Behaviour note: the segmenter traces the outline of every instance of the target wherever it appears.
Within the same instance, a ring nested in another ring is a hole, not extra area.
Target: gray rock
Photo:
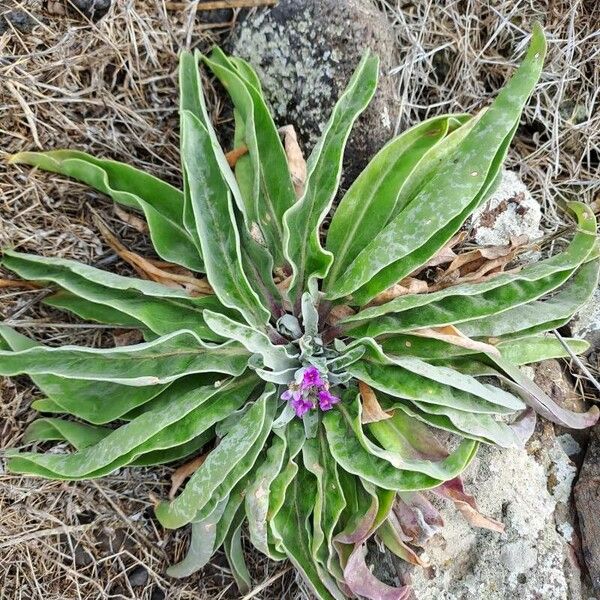
[[[68,2],[75,10],[75,11],[80,13],[94,21],[98,20],[104,16],[108,11],[110,9],[112,0],[68,0]]]
[[[394,63],[395,36],[392,27],[382,13],[368,0],[282,0],[275,8],[248,16],[232,33],[231,52],[246,59],[254,66],[262,80],[265,93],[279,125],[293,124],[298,133],[305,152],[313,147],[330,115],[333,107],[367,47],[378,54],[381,60],[380,80],[377,93],[371,104],[355,126],[347,147],[345,175],[347,183],[355,178],[375,152],[392,137],[397,108],[394,79],[387,74]]]
[[[592,582],[595,591],[600,593],[600,521],[598,517],[600,510],[600,430],[597,426],[593,431],[579,479],[575,488],[575,502],[580,522],[582,537],[583,554]]]
[[[532,197],[529,191],[516,173],[503,169],[501,182],[495,191],[483,205],[474,212],[471,221],[476,243],[480,245],[508,245],[512,238],[526,235],[530,241],[541,237],[542,233],[540,229],[541,213],[540,205]]]
[[[140,586],[145,585],[148,580],[148,573],[147,569],[142,566],[137,566],[130,572],[128,574],[129,583],[133,586]]]
[[[516,599],[523,600],[577,600],[582,598],[580,573],[570,546],[573,528],[556,509],[568,502],[576,469],[552,434],[546,439],[532,443],[529,452],[522,450],[503,450],[484,446],[465,475],[468,490],[475,495],[482,513],[502,521],[507,528],[504,534],[471,528],[451,505],[440,506],[446,524],[442,533],[434,537],[424,549],[431,565],[430,570],[415,569],[411,575],[417,600],[469,600],[473,599],[498,600]],[[548,487],[550,471],[555,485]]]
[[[38,22],[34,17],[27,12],[22,10],[10,10],[5,12],[0,13],[0,35],[7,31],[15,30],[21,33],[30,33]]]

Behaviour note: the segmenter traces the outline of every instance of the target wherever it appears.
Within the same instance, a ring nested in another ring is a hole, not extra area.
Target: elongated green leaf
[[[285,238],[285,254],[293,268],[293,278],[289,292],[293,302],[299,299],[310,277],[325,278],[333,260],[332,253],[322,249],[319,238],[319,226],[330,208],[339,184],[344,147],[352,126],[358,116],[366,107],[374,94],[377,84],[379,60],[368,52],[363,58],[338,102],[316,148],[312,152],[308,162],[308,174],[304,195],[293,207],[288,210],[284,218]]]
[[[470,337],[496,337],[509,335],[522,337],[555,328],[569,321],[576,312],[588,301],[598,284],[598,279],[600,260],[594,260],[583,265],[568,282],[549,300],[532,302],[506,311],[502,314],[502,318],[487,317],[462,323],[460,327],[461,332]]]
[[[62,290],[44,298],[42,302],[49,306],[70,312],[73,314],[86,321],[91,321],[125,328],[138,329],[142,331],[146,340],[156,335],[146,329],[145,325],[136,319],[110,306],[90,301],[69,292]]]
[[[378,152],[352,185],[341,201],[333,216],[328,230],[326,248],[334,254],[335,260],[325,283],[326,288],[332,285],[362,250],[383,228],[394,211],[403,187],[412,172],[427,152],[447,135],[450,126],[454,126],[454,119],[444,115],[431,118],[411,128],[391,141]]]
[[[447,417],[450,421],[463,435],[472,437],[474,439],[485,439],[502,447],[510,448],[511,447],[517,448],[522,447],[521,440],[514,431],[503,422],[496,421],[492,415],[458,410],[450,407],[413,400],[412,403],[421,410],[432,415],[441,415]]]
[[[446,160],[408,206],[394,218],[358,256],[327,294],[330,299],[340,298],[351,294],[371,280],[384,269],[425,245],[433,254],[438,250],[429,240],[447,226],[448,222],[458,217],[464,220],[464,211],[471,208],[474,199],[479,198],[482,188],[488,185],[490,171],[499,152],[503,153],[509,136],[513,133],[524,105],[539,77],[545,52],[545,41],[541,28],[536,26],[527,56],[519,69],[455,151],[452,158]],[[379,292],[403,277],[397,273],[390,272],[391,282],[378,282],[378,286],[384,285]],[[366,296],[377,293],[371,283]],[[458,222],[452,224],[455,231],[461,226]],[[356,302],[362,304],[362,297]]]
[[[59,150],[44,153],[24,152],[12,156],[11,162],[32,165],[48,171],[66,175],[83,182],[112,198],[117,203],[143,212],[147,220],[151,238],[156,251],[164,260],[179,264],[196,271],[204,271],[201,254],[183,225],[183,197],[180,191],[163,181],[126,164],[110,160],[99,159],[82,152],[70,150]]]
[[[251,205],[246,205],[246,213],[249,229],[259,228],[265,243],[275,261],[275,267],[283,267],[283,214],[296,202],[295,194],[284,150],[278,132],[260,92],[242,76],[238,75],[238,70],[219,48],[215,48],[209,58],[205,58],[204,62],[219,79],[226,88],[232,99],[239,116],[244,122],[244,143],[248,149],[253,171],[253,189]]]
[[[426,294],[423,300],[405,295],[405,302],[395,300],[387,304],[362,311],[347,320],[345,327],[350,329],[353,336],[376,336],[387,333],[397,333],[425,327],[437,327],[449,324],[457,324],[490,315],[498,315],[517,306],[533,301],[556,289],[571,277],[576,268],[582,264],[593,250],[596,239],[596,221],[590,210],[582,203],[571,203],[571,208],[579,216],[579,229],[568,249],[541,264],[530,266],[515,274],[501,275],[481,284],[455,286],[438,293]],[[407,308],[411,303],[420,305],[414,308]],[[436,296],[427,302],[426,296]],[[364,320],[358,321],[360,313]],[[481,289],[476,294],[478,285]]]
[[[243,200],[252,196],[252,191],[248,192],[247,188],[253,189],[250,156],[243,156],[236,165],[236,177],[232,172],[211,123],[206,109],[198,67],[198,62],[201,58],[200,52],[196,52],[193,57],[190,53],[182,53],[182,59],[186,62],[181,67],[180,78],[182,91],[181,114],[183,131],[184,112],[188,110],[201,122],[210,137],[215,160],[221,175],[229,188],[236,206],[241,213],[237,216],[242,266],[252,288],[259,296],[265,307],[269,307],[276,319],[280,316],[282,303],[279,292],[272,279],[273,259],[268,250],[253,239],[246,225],[249,221],[246,209],[247,203]],[[185,160],[183,160],[185,202],[184,219],[187,228],[194,233],[200,245],[186,170]],[[242,119],[236,118],[235,140],[241,144],[245,134]],[[212,175],[216,177],[214,162],[210,167]]]
[[[178,446],[195,438],[242,404],[256,384],[256,380],[251,376],[246,376],[221,387],[209,386],[185,390],[180,394],[160,403],[154,410],[148,411],[129,423],[117,429],[94,445],[68,455],[23,453],[10,457],[9,464],[12,471],[31,473],[41,476],[62,479],[77,479],[99,477],[118,468],[151,451]]]
[[[376,389],[399,398],[416,401],[422,401],[459,410],[474,412],[484,414],[507,414],[524,407],[523,403],[518,399],[504,392],[495,397],[491,388],[478,383],[475,379],[471,378],[488,395],[488,400],[481,395],[464,391],[443,383],[427,378],[420,374],[396,365],[382,365],[367,361],[360,361],[353,364],[349,369],[353,376]],[[458,378],[460,373],[452,371]],[[431,366],[431,369],[440,368]]]
[[[129,316],[134,322],[138,322],[158,335],[165,335],[179,329],[189,329],[205,340],[212,341],[219,341],[223,339],[214,333],[203,321],[203,308],[218,309],[223,307],[215,296],[193,299],[189,298],[181,299],[174,294],[166,297],[147,295],[143,292],[147,289],[156,294],[162,291],[160,284],[144,285],[152,282],[138,280],[129,284],[128,278],[101,271],[73,261],[51,259],[42,257],[11,252],[6,252],[2,261],[3,265],[25,279],[39,281],[51,281],[69,292],[96,304],[100,304]]]
[[[264,393],[229,431],[225,437],[211,453],[203,464],[192,476],[181,494],[173,501],[160,503],[156,508],[156,516],[164,527],[171,528],[176,528],[191,522],[207,503],[219,501],[216,492],[223,483],[254,445],[264,428],[267,411],[267,404],[273,393],[272,387]],[[240,475],[239,480],[246,473]]]
[[[151,298],[161,298],[175,300],[180,300],[182,304],[193,305],[202,299],[192,297],[182,289],[174,289],[159,283],[134,277],[124,276],[97,268],[72,260],[55,257],[51,258],[7,250],[3,254],[2,264],[12,270],[11,265],[19,266],[23,263],[30,263],[32,270],[36,264],[41,267],[55,267],[79,276],[83,279],[114,290],[122,291],[137,292]]]
[[[53,408],[58,407],[60,412],[70,413],[94,424],[101,424],[110,422],[122,416],[131,410],[148,402],[162,392],[169,384],[164,384],[141,387],[130,387],[106,381],[101,382],[62,378],[52,375],[38,375],[32,374],[32,381],[47,395],[53,404]],[[6,326],[0,325],[0,348],[20,352],[40,345]],[[48,408],[47,404],[40,406],[37,400],[39,408],[34,406],[38,410],[43,410]]]
[[[211,427],[192,439],[176,446],[145,452],[129,462],[127,466],[150,466],[161,465],[185,459],[197,453],[203,447],[214,438],[214,429]],[[173,431],[180,426],[176,423],[173,427]]]
[[[196,518],[204,513],[211,505],[229,495],[238,483],[247,475],[249,471],[255,467],[263,452],[266,441],[272,429],[273,419],[275,412],[275,403],[272,401],[267,403],[266,414],[259,434],[250,449],[242,456],[226,476],[213,493],[208,503],[197,511]],[[263,395],[269,396],[274,389],[269,386]],[[231,432],[230,428],[227,432],[227,435]]]
[[[173,381],[189,374],[215,372],[239,376],[245,369],[249,356],[246,350],[234,343],[229,342],[219,346],[206,344],[191,331],[182,330],[142,344],[104,349],[94,349],[76,346],[66,346],[55,348],[37,346],[16,352],[0,351],[0,374],[5,375],[27,374],[32,375],[55,375],[63,378],[116,383],[132,386],[153,386]],[[0,325],[0,332],[6,333],[5,327]]]
[[[205,311],[204,316],[206,323],[217,335],[227,339],[235,340],[242,344],[248,351],[259,354],[262,357],[264,365],[275,370],[282,370],[291,368],[297,365],[297,360],[291,357],[287,352],[283,346],[276,346],[270,342],[269,338],[261,332],[248,326],[239,323],[220,314],[209,311]]]
[[[335,409],[328,412],[324,415],[323,420],[331,453],[342,469],[378,486],[388,490],[404,491],[433,488],[440,484],[440,480],[428,476],[414,471],[397,469],[388,461],[373,455],[362,447],[352,428],[352,417],[342,402]]]
[[[237,524],[232,527],[224,543],[224,548],[227,560],[237,585],[238,591],[242,594],[246,594],[250,591],[251,585],[251,577],[245,561],[241,540],[241,528],[243,521],[243,513],[240,513]]]
[[[337,466],[328,450],[324,429],[320,427],[317,436],[306,441],[303,447],[303,459],[306,469],[312,473],[316,480],[316,499],[313,514],[313,535],[311,553],[320,570],[328,565],[329,556],[335,554],[333,543],[333,535],[346,504],[338,474]]]
[[[237,309],[244,317],[249,324],[261,327],[269,320],[269,313],[260,302],[258,297],[251,287],[242,266],[239,236],[229,190],[221,174],[210,135],[200,120],[188,112],[183,112],[182,152],[188,180],[191,200],[205,263],[206,273],[217,296],[225,306]]]
[[[471,131],[485,112],[485,108],[476,115],[468,119],[466,115],[453,115],[448,117],[450,121],[449,134],[425,153],[405,180],[400,191],[394,210],[388,222],[400,213],[409,203],[413,201],[417,194],[435,174],[442,163],[452,156],[458,146]],[[455,130],[457,120],[460,126]]]
[[[363,307],[377,295],[424,265],[429,260],[438,254],[463,225],[469,216],[489,195],[498,185],[502,177],[501,170],[511,142],[518,126],[518,121],[506,137],[493,159],[487,176],[481,188],[469,204],[455,217],[449,221],[424,244],[383,269],[372,277],[371,280],[352,293],[352,303]]]
[[[381,348],[386,355],[393,357],[406,355],[426,359],[429,363],[450,366],[471,360],[472,356],[480,354],[478,350],[461,347],[440,340],[422,337],[417,335],[397,334],[380,340]],[[495,346],[501,355],[515,365],[521,365],[553,358],[569,356],[568,352],[554,336],[535,335],[526,338],[502,341]],[[583,340],[568,338],[566,342],[574,354],[581,354],[589,348],[589,344]]]
[[[387,461],[398,469],[414,471],[442,481],[450,480],[459,475],[469,463],[476,451],[477,445],[474,440],[463,440],[454,453],[444,459],[431,460],[430,457],[424,456],[415,448],[405,436],[402,430],[400,421],[403,417],[396,415],[394,419],[370,424],[368,430],[373,432],[379,441],[385,440],[387,448],[383,449],[371,442],[364,431],[361,422],[361,405],[359,401],[359,395],[355,394],[353,400],[350,396],[344,407],[351,420],[353,431],[364,449],[371,454]]]
[[[27,443],[31,442],[48,441],[67,441],[77,450],[91,446],[95,444],[108,435],[113,430],[103,427],[97,427],[56,418],[46,418],[36,420],[28,426],[23,435],[23,442]]]
[[[514,365],[523,365],[550,359],[571,356],[565,348],[555,336],[537,335],[514,340],[509,340],[499,343],[497,347],[500,351],[503,358],[504,359]],[[573,338],[565,338],[563,340],[573,354],[581,354],[588,350],[589,346],[588,342],[584,340]]]
[[[387,410],[399,410],[429,426],[453,433],[462,437],[467,437],[474,440],[486,443],[496,443],[495,440],[485,436],[480,436],[472,432],[467,432],[459,426],[454,424],[452,420],[446,415],[440,414],[436,414],[420,408],[414,403],[394,401],[390,399],[389,403],[383,402]],[[500,438],[504,433],[508,438],[505,447],[510,447],[517,442],[514,435],[509,432],[503,432],[502,424],[494,421],[491,425],[493,429],[492,433],[498,433]],[[484,415],[471,413],[471,417],[483,417],[485,422],[473,420],[476,425],[480,430],[484,425],[489,423],[490,415]],[[424,409],[428,409],[430,405],[426,405]],[[468,417],[469,413],[462,413]]]
[[[312,541],[309,531],[309,520],[313,511],[316,494],[316,489],[313,476],[302,466],[287,488],[284,504],[272,520],[271,526],[277,534],[286,553],[293,564],[301,573],[313,592],[322,600],[344,600],[343,596],[331,575],[327,574],[317,568],[311,551]]]
[[[180,578],[189,576],[200,569],[207,564],[216,549],[215,545],[217,532],[217,526],[224,512],[227,505],[228,499],[219,502],[210,515],[201,521],[192,523],[191,528],[191,539],[187,554],[183,560],[167,569],[167,574],[172,577]]]
[[[254,476],[246,491],[245,498],[245,512],[247,516],[250,539],[257,549],[267,555],[271,555],[268,543],[268,523],[267,519],[271,486],[274,480],[282,470],[287,446],[285,437],[274,436],[272,443],[267,452],[265,460],[255,472]]]

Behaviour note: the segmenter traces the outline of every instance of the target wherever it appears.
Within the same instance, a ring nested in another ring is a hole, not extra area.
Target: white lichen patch
[[[526,235],[530,242],[543,236],[540,229],[541,215],[540,205],[531,195],[525,184],[521,181],[516,173],[503,169],[501,180],[497,188],[485,203],[474,212],[471,221],[476,243],[484,246],[509,244],[512,238]]]
[[[571,463],[567,457],[552,456],[563,465],[557,471],[565,476],[563,484],[554,488],[554,494],[548,489],[546,469],[532,456],[523,450],[498,450],[486,446],[481,449],[478,457],[471,466],[465,476],[467,487],[476,496],[481,512],[503,522],[507,528],[504,534],[471,528],[451,505],[445,505],[442,509],[445,526],[441,533],[425,548],[436,575],[430,580],[424,570],[414,569],[413,578],[416,598],[420,600],[461,600],[474,599],[497,600],[517,599],[522,600],[566,600],[570,597],[568,576],[563,568],[568,554],[564,535],[557,532],[554,517],[558,494],[562,498],[563,492],[570,483],[572,475],[566,465]]]

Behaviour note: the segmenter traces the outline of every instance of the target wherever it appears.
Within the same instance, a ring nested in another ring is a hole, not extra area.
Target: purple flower
[[[340,401],[340,398],[331,394],[328,390],[324,389],[324,390],[319,391],[318,395],[319,403],[321,410],[326,411],[330,410],[332,407]]]
[[[285,400],[286,401],[297,401],[302,397],[302,393],[301,391],[297,389],[292,389],[290,388],[286,390],[281,394],[281,399]]]
[[[323,381],[317,368],[312,365],[304,370],[300,386],[302,390],[312,387],[321,387],[325,385],[324,381]]]
[[[300,398],[295,398],[291,400],[291,405],[295,412],[298,417],[302,417],[310,410],[314,407],[312,402],[308,399],[303,396],[298,397]]]

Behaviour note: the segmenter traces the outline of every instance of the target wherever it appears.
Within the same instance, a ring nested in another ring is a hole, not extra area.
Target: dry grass
[[[401,0],[379,0],[380,6],[388,12],[396,28],[401,62],[396,69],[401,104],[396,129],[401,130],[426,117],[445,112],[473,112],[485,104],[514,69],[527,43],[533,22],[540,21],[544,26],[548,40],[548,54],[540,82],[527,106],[507,163],[509,167],[517,170],[543,207],[546,231],[556,231],[565,220],[556,207],[563,201],[575,199],[591,202],[600,194],[600,4],[595,0],[455,0],[444,2],[429,0],[413,2]]]
[[[126,160],[178,184],[176,57],[181,46],[205,48],[227,35],[230,24],[218,22],[221,15],[199,13],[197,3],[167,3],[162,0],[119,0],[106,18],[95,24],[80,19],[44,14],[37,1],[22,0],[9,5],[31,12],[39,22],[30,34],[12,30],[0,37],[0,155],[31,148],[75,147],[116,159]],[[433,113],[476,109],[501,83],[514,64],[515,52],[524,45],[531,20],[544,19],[549,33],[550,57],[510,158],[544,205],[547,230],[559,229],[563,219],[554,201],[576,197],[591,202],[599,190],[598,157],[600,142],[599,80],[600,30],[596,1],[556,0],[549,6],[536,0],[448,2],[417,0],[411,3],[380,0],[396,28],[402,61],[396,72],[402,102],[398,124],[399,130]],[[165,566],[184,552],[187,532],[166,533],[153,521],[149,494],[165,495],[169,468],[142,470],[123,470],[98,482],[66,484],[0,474],[0,599],[175,599],[237,597],[231,578],[220,555],[203,573],[180,582],[164,577]],[[90,219],[91,204],[132,249],[148,254],[147,240],[115,215],[112,204],[83,186],[46,174],[0,164],[0,245],[55,256],[63,256],[127,272],[102,242]],[[110,330],[82,324],[39,305],[40,291],[0,291],[0,318],[9,318],[29,334],[51,344],[80,343],[97,346],[110,342]],[[26,379],[0,382],[0,446],[17,447],[24,427],[35,417],[28,407],[35,391]],[[294,598],[302,595],[290,571],[276,578],[286,568],[251,556],[255,582],[268,584],[256,598]],[[217,94],[210,99],[217,119],[222,107]],[[0,0],[0,15],[8,1]]]

